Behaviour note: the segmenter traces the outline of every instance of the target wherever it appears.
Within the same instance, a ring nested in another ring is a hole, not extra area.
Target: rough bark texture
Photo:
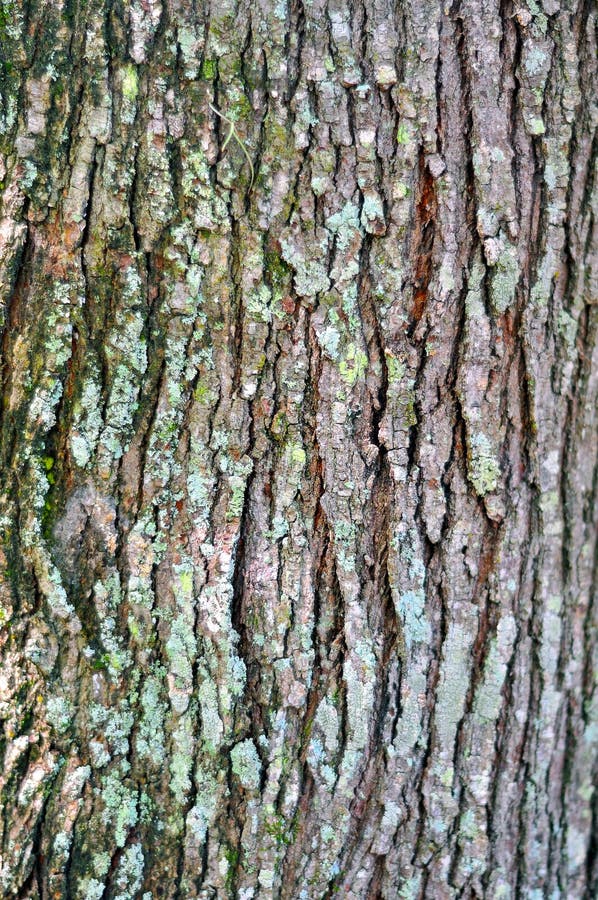
[[[589,898],[596,897],[598,693],[596,686],[596,333],[596,9],[589,0],[350,1],[338,0],[1,0],[0,210],[2,334],[1,413],[2,653],[1,896],[114,900],[173,898]]]

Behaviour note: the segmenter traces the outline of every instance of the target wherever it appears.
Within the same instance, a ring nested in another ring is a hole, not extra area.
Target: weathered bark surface
[[[218,0],[1,0],[1,284],[3,319],[1,396],[2,652],[1,894],[6,898],[144,898],[589,898],[596,897],[598,693],[596,686],[596,326],[596,9],[590,0],[456,0],[449,2]]]

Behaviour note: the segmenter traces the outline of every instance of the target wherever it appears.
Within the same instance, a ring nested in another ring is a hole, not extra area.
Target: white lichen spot
[[[72,841],[72,834],[65,832],[59,832],[56,836],[53,843],[53,852],[59,856],[68,857],[69,851]]]
[[[84,900],[100,900],[104,896],[105,888],[105,884],[93,878],[88,881],[84,892],[82,896]]]

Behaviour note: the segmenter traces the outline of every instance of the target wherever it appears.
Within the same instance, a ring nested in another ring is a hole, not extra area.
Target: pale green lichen
[[[207,677],[200,686],[199,691],[199,699],[201,712],[202,730],[201,734],[204,745],[209,753],[215,753],[219,747],[221,743],[224,727],[219,713],[218,704],[218,696],[216,686],[214,682]]]
[[[336,707],[332,701],[324,698],[321,702],[318,708],[315,719],[315,724],[321,730],[324,740],[324,744],[328,751],[332,753],[336,752],[338,744],[339,728],[339,719]]]
[[[73,713],[72,705],[69,700],[63,697],[55,697],[48,700],[46,705],[48,722],[59,733],[63,733],[71,724]]]
[[[528,127],[532,135],[541,135],[546,132],[546,128],[542,118],[538,117],[534,117],[529,120]]]
[[[119,708],[107,708],[97,704],[92,704],[89,709],[89,721],[92,729],[99,731],[102,737],[107,741],[115,755],[127,756],[129,748],[129,736],[133,726],[134,718],[128,702],[125,698],[121,703]]]
[[[242,513],[244,504],[248,477],[252,470],[254,464],[247,458],[232,463],[233,472],[229,479],[229,484],[231,492],[226,514],[227,522],[240,517]]]
[[[407,649],[410,649],[413,643],[425,643],[429,641],[431,633],[430,625],[425,615],[425,593],[423,589],[403,592],[398,598],[396,604],[396,609],[403,623],[404,633],[404,638]]]
[[[94,878],[89,880],[84,888],[84,892],[82,895],[83,900],[100,900],[103,898],[105,891],[105,884]]]
[[[197,521],[207,521],[210,510],[210,496],[213,480],[208,478],[206,473],[207,461],[199,451],[195,450],[191,455],[189,462],[189,471],[187,477],[187,490],[190,510],[194,513]]]
[[[119,892],[115,895],[114,900],[135,900],[141,887],[143,881],[144,861],[144,855],[140,844],[133,844],[125,849],[120,859],[115,875],[115,884]]]
[[[348,201],[339,212],[329,216],[326,220],[326,227],[336,238],[338,250],[345,251],[355,242],[355,238],[361,233],[360,222],[360,215],[359,208],[354,204]]]
[[[177,42],[180,48],[182,58],[185,65],[184,72],[186,78],[191,80],[197,78],[199,70],[198,59],[198,52],[199,42],[194,28],[187,27],[181,23],[177,28]]]
[[[298,484],[305,466],[307,456],[302,444],[298,442],[290,442],[287,446],[286,450],[289,466],[289,484]]]
[[[502,616],[499,622],[496,636],[491,642],[484,666],[484,676],[477,689],[474,705],[474,716],[483,723],[494,723],[500,711],[503,688],[507,670],[507,661],[510,657],[517,629],[515,620],[512,615]],[[555,657],[552,648],[558,648],[560,641],[560,619],[556,616],[551,616],[555,625],[554,642],[548,642],[550,656]],[[550,661],[546,659],[546,664],[550,666]]]
[[[469,479],[479,497],[483,496],[496,490],[500,473],[500,466],[496,460],[490,442],[484,433],[476,432],[468,440],[469,449],[468,458],[468,473]]]
[[[131,666],[133,661],[132,655],[129,649],[125,647],[122,639],[117,631],[116,619],[112,616],[108,616],[100,622],[100,633],[101,641],[106,651],[102,659],[112,679],[116,680],[122,672]]]
[[[541,72],[546,66],[547,57],[545,52],[539,47],[533,45],[526,55],[524,64],[527,72],[532,75]]]
[[[188,563],[183,565],[174,566],[175,573],[178,577],[180,590],[176,593],[178,605],[184,605],[193,599],[193,571],[192,564]]]
[[[397,130],[396,138],[399,145],[404,145],[408,143],[410,139],[410,135],[408,129],[404,124],[400,124]]]
[[[256,749],[255,745],[252,740],[248,738],[234,746],[231,751],[231,759],[232,771],[239,779],[244,788],[250,790],[256,790],[259,788],[261,776],[261,760]]]
[[[385,218],[383,204],[381,197],[369,191],[364,197],[361,215],[361,223],[367,233],[378,233],[385,228]]]
[[[451,787],[453,783],[454,773],[454,768],[448,765],[443,771],[440,777],[440,781],[443,786],[447,788]]]
[[[359,379],[363,378],[368,366],[368,357],[366,353],[359,349],[351,342],[347,348],[345,357],[341,362],[339,368],[341,376],[344,382],[352,388]]]
[[[187,254],[192,253],[195,239],[192,229],[200,229],[204,231],[215,231],[220,223],[227,219],[226,205],[222,197],[212,190],[210,179],[210,168],[204,151],[194,145],[190,145],[185,141],[181,141],[181,155],[184,165],[182,183],[183,192],[188,201],[188,208],[193,210],[192,217],[189,222],[191,228],[187,229],[183,225],[172,229],[172,234],[185,248]]]
[[[369,717],[374,703],[375,659],[370,651],[366,654],[361,652],[357,663],[352,659],[348,659],[344,667],[344,675],[347,691],[347,706],[348,712],[351,754],[346,754],[345,761],[349,769],[358,766],[358,757],[363,749],[367,744],[369,733]]]
[[[172,621],[169,638],[166,643],[166,653],[169,663],[169,671],[184,683],[190,682],[192,678],[192,667],[196,654],[196,640],[191,619],[187,614],[182,614]]]
[[[239,518],[243,509],[246,486],[246,479],[241,476],[234,475],[229,479],[229,484],[231,489],[231,493],[226,513],[226,519],[229,521]]]
[[[152,191],[148,191],[143,194],[144,216],[147,231],[154,237],[170,222],[175,208],[175,204],[170,167],[170,157],[164,146],[155,144],[152,133],[148,132],[141,151],[147,170],[147,180],[153,187]]]
[[[137,792],[124,784],[122,774],[115,770],[102,778],[102,784],[101,797],[104,804],[104,810],[102,814],[102,819],[105,825],[112,824],[114,827],[114,839],[117,847],[123,847],[130,829],[136,825],[138,817],[137,802]]]
[[[246,300],[246,311],[256,320],[267,324],[272,321],[272,311],[271,307],[272,295],[267,285],[263,284],[248,293]]]
[[[98,769],[102,768],[110,762],[111,756],[103,744],[97,741],[89,741],[89,747],[90,755],[94,768]]]
[[[398,893],[398,900],[416,900],[416,898],[420,896],[420,891],[421,877],[419,874],[403,882]]]
[[[499,709],[500,694],[503,684],[506,667],[500,656],[497,641],[493,639],[487,656],[484,668],[484,679],[480,684],[476,693],[474,711],[476,718],[484,723],[493,723]]]
[[[76,463],[79,467],[84,468],[92,457],[95,450],[102,423],[100,378],[98,371],[90,366],[88,377],[85,379],[79,400],[74,404],[73,417],[73,426],[71,440],[71,450]]]
[[[25,193],[29,192],[33,186],[37,177],[38,171],[32,160],[26,159],[23,164],[23,173],[20,179],[20,186]]]
[[[468,841],[474,841],[478,833],[478,828],[476,824],[474,811],[470,809],[464,812],[461,817],[459,827],[459,832],[461,837]]]
[[[163,763],[165,757],[164,738],[164,723],[167,712],[167,705],[161,698],[161,691],[164,674],[162,667],[157,667],[156,671],[148,677],[143,686],[140,700],[143,713],[139,723],[139,727],[136,738],[136,746],[139,757],[151,760],[157,765]]]
[[[400,820],[400,809],[398,804],[391,800],[386,800],[384,803],[384,812],[381,824],[383,830],[388,833],[395,833],[398,824]]]
[[[341,569],[346,573],[355,571],[355,543],[356,531],[355,527],[352,523],[341,521],[337,521],[334,525],[334,531],[336,550],[336,558]]]
[[[497,314],[502,314],[513,304],[520,273],[519,265],[514,248],[508,248],[501,253],[496,263],[492,276],[490,287],[490,295],[493,309]]]
[[[111,855],[108,851],[103,851],[93,855],[92,860],[92,866],[94,873],[98,879],[104,878],[110,869]]]
[[[188,715],[182,718],[177,729],[173,734],[173,750],[169,769],[171,777],[170,784],[170,789],[179,804],[183,805],[191,788],[191,773],[192,769],[195,744],[191,719]]]
[[[355,527],[351,522],[339,521],[334,524],[334,532],[336,540],[346,542],[354,542],[356,531]]]
[[[331,825],[324,825],[321,830],[321,837],[324,843],[330,843],[334,840],[336,836],[336,832]]]
[[[329,178],[322,176],[313,176],[311,180],[311,187],[314,194],[318,197],[324,195],[329,186]]]
[[[385,351],[385,357],[387,369],[388,385],[395,385],[399,383],[404,379],[406,371],[406,367],[404,363],[396,358],[390,351]]]
[[[109,396],[105,419],[107,423],[101,436],[102,442],[114,459],[118,459],[128,447],[128,442],[132,434],[131,428],[134,415],[138,407],[138,398],[140,386],[140,377],[145,371],[148,363],[145,339],[143,333],[145,322],[138,303],[140,299],[141,281],[136,266],[129,266],[123,274],[122,297],[127,304],[118,312],[116,326],[107,343],[107,355],[116,365]]]
[[[393,185],[393,199],[398,200],[404,199],[410,195],[411,191],[408,185],[401,181],[396,181]]]
[[[197,844],[201,846],[205,839],[208,828],[217,810],[217,801],[219,794],[219,787],[211,772],[205,767],[198,765],[195,774],[195,782],[198,787],[194,806],[188,811],[186,822],[189,833],[193,835]]]
[[[59,832],[56,836],[53,843],[53,852],[59,856],[68,857],[69,851],[72,841],[72,833],[63,832]]]
[[[258,876],[258,881],[261,887],[265,890],[269,891],[273,888],[275,874],[273,870],[267,869],[261,869]]]
[[[294,269],[294,284],[298,295],[305,297],[314,297],[318,294],[327,291],[330,286],[330,280],[326,270],[320,261],[305,258],[290,241],[281,240],[282,258]]]
[[[319,342],[326,354],[333,360],[337,358],[340,339],[340,331],[332,324],[326,326],[318,335]]]
[[[578,327],[576,319],[566,310],[562,309],[559,313],[557,323],[557,327],[559,334],[563,337],[565,342],[569,349],[574,348]]]

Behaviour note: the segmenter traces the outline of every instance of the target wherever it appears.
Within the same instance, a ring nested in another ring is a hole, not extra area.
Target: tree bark
[[[598,894],[596,517],[597,8],[588,0],[461,0],[404,4],[381,0],[217,0],[1,0],[0,210],[2,341],[0,432],[2,805],[0,881],[2,897],[81,900],[391,898],[589,898]]]

